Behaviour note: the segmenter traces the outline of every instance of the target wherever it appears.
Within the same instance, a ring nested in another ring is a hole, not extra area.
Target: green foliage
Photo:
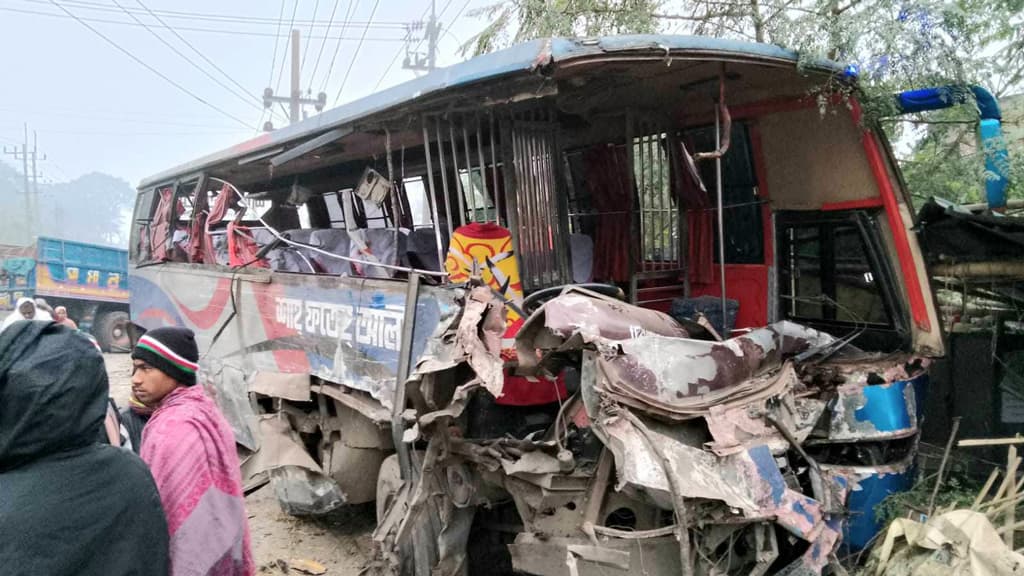
[[[660,32],[697,34],[774,43],[798,51],[801,66],[826,59],[857,64],[861,77],[859,97],[869,123],[895,115],[893,94],[905,89],[952,84],[977,84],[989,88],[997,97],[1020,90],[1024,84],[1024,0],[510,0],[477,10],[474,14],[490,23],[462,49],[479,54],[538,37]],[[925,132],[904,165],[905,177],[914,196],[936,195],[962,201],[981,201],[985,173],[983,157],[973,145],[976,117],[969,109],[949,113],[963,125],[934,124]],[[1021,162],[1013,161],[1009,196],[1024,197],[1021,182]],[[892,140],[898,141],[908,135],[905,124],[889,122],[884,125]],[[1009,137],[1010,158],[1019,161],[1024,143],[1020,138]],[[946,115],[923,116],[925,123],[935,118],[945,123]]]
[[[874,510],[876,517],[883,526],[888,525],[892,520],[912,514],[916,517],[919,514],[926,514],[933,489],[935,480],[933,476],[927,476],[917,482],[911,490],[892,494],[888,496],[876,506]],[[969,508],[982,487],[961,473],[951,473],[945,479],[935,501],[936,509],[951,508]]]
[[[484,29],[463,46],[463,52],[484,53],[531,39],[556,36],[583,37],[610,34],[649,33],[656,32],[659,26],[654,13],[663,2],[659,0],[516,0],[508,2],[501,2],[475,10],[469,14],[491,22]]]

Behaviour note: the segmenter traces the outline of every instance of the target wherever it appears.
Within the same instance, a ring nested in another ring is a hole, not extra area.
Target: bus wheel
[[[128,330],[129,320],[128,313],[121,311],[113,311],[102,314],[94,325],[93,333],[104,352],[129,352],[131,343]]]
[[[377,481],[376,496],[376,515],[378,524],[383,521],[384,517],[402,485],[400,466],[397,454],[393,454],[384,459],[380,467]]]

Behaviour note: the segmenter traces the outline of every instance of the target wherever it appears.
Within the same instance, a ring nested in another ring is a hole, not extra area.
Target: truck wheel
[[[102,314],[94,325],[93,333],[104,352],[126,352],[130,350],[131,343],[128,330],[128,326],[130,321],[128,313],[121,311],[115,311]]]

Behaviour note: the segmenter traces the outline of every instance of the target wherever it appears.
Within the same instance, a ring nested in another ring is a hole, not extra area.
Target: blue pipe
[[[997,100],[987,89],[977,86],[945,86],[906,91],[896,95],[897,104],[902,113],[910,113],[948,108],[974,101],[979,111],[980,117],[979,141],[985,156],[986,179],[985,184],[987,202],[990,209],[1000,209],[1006,207],[1006,192],[1009,182],[1008,153],[1001,129],[1001,113]]]

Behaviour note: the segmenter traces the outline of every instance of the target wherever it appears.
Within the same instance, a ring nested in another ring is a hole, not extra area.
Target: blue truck
[[[79,324],[80,328],[92,333],[105,351],[126,351],[130,344],[127,328],[129,320],[128,251],[123,249],[47,237],[39,237],[34,245],[22,247],[9,246],[0,248],[0,309],[11,310],[20,297],[44,298],[50,306],[66,306],[69,316]]]

